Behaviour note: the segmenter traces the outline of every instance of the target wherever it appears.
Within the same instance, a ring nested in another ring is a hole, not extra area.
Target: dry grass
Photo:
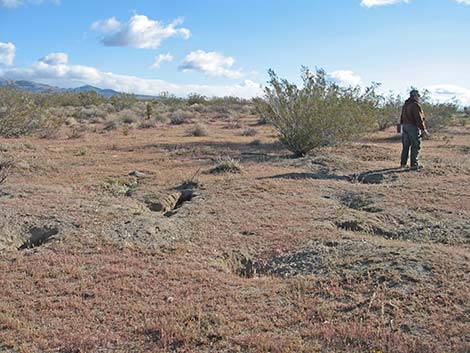
[[[355,144],[320,149],[315,156],[293,160],[287,151],[275,147],[272,129],[267,124],[255,127],[263,144],[250,145],[252,138],[240,135],[240,131],[226,129],[227,122],[216,120],[209,123],[211,136],[187,137],[187,125],[162,124],[155,128],[134,130],[126,137],[120,129],[98,133],[84,132],[80,138],[51,140],[24,138],[0,141],[1,149],[15,155],[16,162],[4,184],[7,195],[0,193],[0,278],[0,350],[27,352],[463,352],[470,350],[469,264],[470,174],[469,160],[470,130],[460,126],[424,144],[421,157],[426,169],[418,173],[392,171],[380,184],[364,184],[342,177],[397,167],[400,146],[387,131]],[[197,174],[198,194],[169,217],[150,211],[142,200],[151,195],[169,195],[184,180],[190,180]],[[41,226],[60,229],[57,240],[33,249],[15,250],[28,228]],[[212,159],[227,154],[238,160],[245,173],[226,174],[196,173],[212,168]],[[363,230],[345,231],[335,224],[350,219],[361,223]],[[402,226],[411,230],[409,239],[378,231],[398,232]],[[243,127],[257,124],[255,115],[243,118]],[[141,171],[146,177],[129,177],[129,171]]]

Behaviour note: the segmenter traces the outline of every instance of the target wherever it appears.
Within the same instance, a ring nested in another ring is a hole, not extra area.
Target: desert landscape
[[[279,142],[275,129],[258,115],[250,102],[223,102],[223,106],[186,103],[186,111],[177,110],[145,116],[145,103],[138,103],[140,111],[136,118],[113,115],[114,124],[78,108],[51,137],[0,138],[0,149],[5,180],[0,186],[0,352],[425,352],[467,352],[470,348],[469,268],[470,218],[470,129],[462,124],[449,124],[424,141],[421,158],[424,168],[418,172],[398,168],[401,143],[394,127],[366,134],[352,142],[318,148],[304,157],[296,158]]]
[[[470,0],[295,0],[179,1],[0,0],[0,353],[470,353],[470,45]]]

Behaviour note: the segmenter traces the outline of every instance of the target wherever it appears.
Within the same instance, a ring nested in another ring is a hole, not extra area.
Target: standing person
[[[418,158],[421,142],[422,135],[430,135],[426,127],[424,111],[419,103],[421,96],[417,90],[413,89],[410,93],[410,98],[407,99],[403,107],[400,122],[402,129],[402,144],[403,146],[401,156],[401,166],[402,168],[406,167],[410,149],[411,149],[410,166],[411,170],[419,170],[419,162]]]

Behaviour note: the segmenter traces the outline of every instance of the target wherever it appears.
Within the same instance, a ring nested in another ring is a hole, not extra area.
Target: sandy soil
[[[162,124],[153,129],[133,130],[125,137],[121,130],[103,133],[89,133],[78,139],[0,139],[0,154],[15,158],[15,165],[5,183],[0,186],[0,352],[414,352],[466,352],[470,350],[470,129],[456,127],[442,131],[423,143],[421,158],[424,169],[418,173],[396,169],[401,145],[391,130],[342,146],[322,148],[306,158],[294,159],[278,143],[269,125],[257,125],[255,117],[247,116],[238,130],[221,121],[208,121],[208,137],[188,137],[188,124],[177,126]],[[218,156],[230,156],[240,161],[242,173],[210,173]],[[175,202],[161,213],[156,206],[173,194]],[[241,136],[247,126],[257,130],[255,137]],[[188,179],[196,183],[180,188]]]

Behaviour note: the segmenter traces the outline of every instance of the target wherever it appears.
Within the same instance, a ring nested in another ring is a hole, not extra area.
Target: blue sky
[[[267,83],[267,69],[272,68],[282,77],[298,82],[301,65],[324,68],[333,80],[345,85],[352,84],[368,85],[372,81],[381,82],[384,91],[392,90],[403,95],[411,85],[432,90],[434,98],[445,99],[455,95],[466,104],[470,104],[470,49],[468,37],[470,33],[470,0],[205,0],[162,1],[158,0],[115,1],[107,0],[0,0],[0,76],[16,79],[24,79],[66,87],[73,87],[85,84],[137,93],[156,94],[165,91],[179,95],[197,92],[207,95],[236,95],[248,97],[260,94],[260,85]]]

